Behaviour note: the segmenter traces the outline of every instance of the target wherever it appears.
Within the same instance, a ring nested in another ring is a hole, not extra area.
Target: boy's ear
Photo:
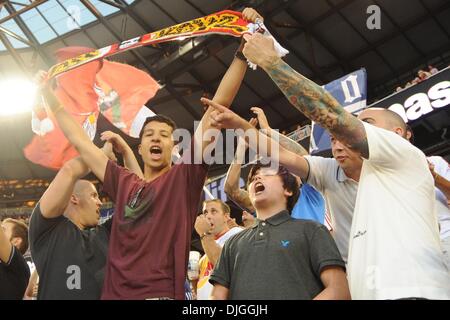
[[[293,192],[292,191],[288,191],[286,188],[284,191],[284,195],[288,197],[292,196],[293,194]]]

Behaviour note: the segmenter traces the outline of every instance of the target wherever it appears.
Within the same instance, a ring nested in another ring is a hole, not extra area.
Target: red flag
[[[41,121],[38,126],[34,125],[34,132],[35,130],[43,129],[39,127],[45,121],[47,129],[50,125],[50,131],[44,130],[40,130],[42,135],[35,134],[30,144],[27,145],[24,149],[25,158],[35,163],[51,169],[58,170],[67,161],[78,155],[76,151],[69,142],[68,142],[53,116],[47,116],[40,120],[33,114],[34,119],[31,121],[36,122]],[[83,123],[85,117],[75,116],[74,117],[79,124]]]
[[[92,62],[61,75],[57,79],[58,85],[54,92],[65,108],[86,131],[93,141],[96,131],[96,120],[100,111],[108,120],[127,134],[133,133],[136,137],[136,130],[131,130],[137,114],[142,114],[141,110],[144,104],[155,95],[159,87],[156,81],[146,73],[129,65],[102,60]],[[61,168],[64,163],[78,154],[65,137],[55,121],[51,116],[46,118],[41,116],[39,120],[33,112],[33,120],[35,124],[33,131],[37,134],[24,150],[24,154],[30,161],[55,170]],[[77,47],[69,47],[58,50],[56,54],[59,61],[63,61],[67,59],[93,50],[89,48]],[[53,122],[53,131],[50,127]]]
[[[103,65],[97,76],[96,90],[99,97],[99,108],[103,115],[113,124],[127,134],[136,137],[138,136],[130,131],[137,115],[145,103],[154,96],[159,88],[159,84],[146,73],[129,65],[104,60]],[[125,79],[123,75],[128,75]]]

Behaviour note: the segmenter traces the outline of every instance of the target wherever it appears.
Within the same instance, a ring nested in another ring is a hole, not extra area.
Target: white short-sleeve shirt
[[[363,161],[350,236],[348,265],[347,269],[352,299],[395,299],[411,297],[418,297],[432,299],[450,299],[450,274],[445,265],[440,245],[437,214],[435,208],[435,195],[433,179],[429,170],[425,155],[406,140],[392,132],[364,123],[369,147],[369,159]]]

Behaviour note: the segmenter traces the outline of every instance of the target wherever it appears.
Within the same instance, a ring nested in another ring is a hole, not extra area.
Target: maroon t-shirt
[[[176,164],[168,172],[148,183],[126,169],[117,165],[115,162],[109,161],[106,168],[104,183],[104,189],[115,203],[115,210],[110,239],[108,257],[103,288],[102,299],[142,299],[156,297],[166,297],[184,300],[184,287],[191,237],[203,187],[207,174],[208,166],[204,164]]]

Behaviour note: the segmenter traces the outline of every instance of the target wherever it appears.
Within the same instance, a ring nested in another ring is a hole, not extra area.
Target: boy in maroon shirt
[[[144,299],[155,298],[184,299],[184,286],[190,242],[201,194],[208,168],[206,164],[188,164],[194,162],[192,156],[190,161],[185,161],[194,151],[203,153],[204,148],[213,142],[203,140],[201,134],[212,127],[209,120],[212,109],[206,111],[196,132],[190,148],[183,156],[181,163],[171,166],[171,156],[174,143],[172,135],[175,125],[170,119],[160,116],[149,118],[143,126],[139,151],[144,163],[144,179],[108,160],[102,151],[94,145],[83,130],[71,117],[57,101],[48,88],[44,88],[43,92],[48,104],[67,139],[74,145],[84,161],[100,181],[104,182],[104,188],[115,203],[115,213],[111,233],[102,299]],[[237,55],[225,74],[212,101],[226,106],[230,106],[244,77],[247,64]],[[255,21],[260,16],[252,9],[244,9],[243,16],[250,21]]]

